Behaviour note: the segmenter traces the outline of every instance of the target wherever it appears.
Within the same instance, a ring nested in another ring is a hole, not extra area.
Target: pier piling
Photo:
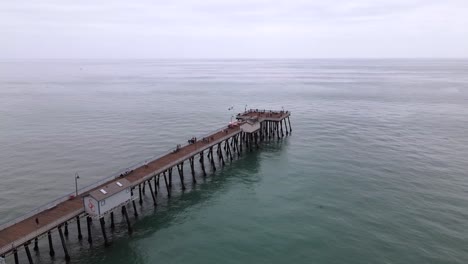
[[[13,251],[14,259],[15,264],[19,264],[18,255],[18,254],[16,247]]]
[[[171,192],[170,187],[167,180],[166,176],[166,172],[163,172],[163,174],[165,185],[167,190],[167,194],[169,198],[171,196]]]
[[[135,201],[136,200],[132,200],[132,203],[134,212],[134,216],[137,217],[138,217],[138,214]]]
[[[49,254],[52,258],[53,257],[55,256],[55,252],[53,246],[51,233],[52,232],[48,231],[47,236],[48,236],[49,250]]]
[[[37,252],[39,250],[38,245],[38,240],[37,236],[34,240],[34,245],[33,250]]]
[[[59,235],[61,240],[61,242],[63,249],[65,257],[65,259],[67,262],[70,261],[70,256],[69,256],[65,241],[63,232],[62,231],[61,226],[58,226]]]
[[[65,237],[68,237],[69,232],[68,231],[68,222],[66,221],[64,225],[64,233]]]
[[[91,228],[91,224],[92,220],[90,216],[88,216],[86,217],[87,221],[87,227],[88,239],[88,243],[91,244],[92,244],[92,239]]]
[[[78,240],[80,240],[81,242],[82,238],[81,226],[80,221],[80,216],[78,216],[80,215],[76,216],[77,229],[78,233]]]
[[[28,244],[29,246],[30,242],[28,241],[24,246],[27,257],[30,264],[34,264],[33,263],[32,257],[30,252]]]
[[[99,219],[102,232],[104,240],[104,242],[106,247],[109,246],[109,245],[106,233],[105,226],[105,222],[104,217],[102,217]]]
[[[125,204],[123,207],[122,205],[122,215],[125,217],[128,229],[128,233],[130,234],[132,233],[132,229],[129,218],[127,212]]]
[[[157,204],[155,195],[153,191],[153,188],[150,182],[148,182],[148,184],[151,194],[153,202],[153,205],[156,206]]]
[[[204,176],[208,175],[206,173],[204,161],[204,151],[201,151],[200,154],[199,162],[200,162],[203,174],[203,176]]]
[[[179,164],[177,164],[177,167],[180,178],[181,186],[182,184],[182,190],[185,190],[186,188],[184,182],[184,173],[183,169],[184,161],[183,161]]]
[[[110,214],[110,219],[111,223],[110,226],[112,230],[115,228],[114,219],[114,213],[113,210]]]
[[[142,195],[142,189],[141,184],[138,185],[139,189],[139,203],[141,206],[143,202]]]
[[[195,175],[194,162],[194,156],[193,156],[189,158],[189,160],[191,171],[192,179],[193,183],[196,183]]]

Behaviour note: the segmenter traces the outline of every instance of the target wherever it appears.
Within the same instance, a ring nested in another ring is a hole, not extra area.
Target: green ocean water
[[[7,221],[74,189],[73,174],[78,171],[83,186],[184,142],[190,137],[202,135],[228,123],[232,115],[247,108],[286,109],[291,111],[292,136],[267,143],[204,178],[199,174],[197,184],[192,185],[187,177],[188,191],[182,192],[177,184],[172,199],[167,199],[162,184],[158,199],[158,207],[154,209],[148,191],[137,219],[130,217],[135,232],[129,236],[119,213],[116,231],[107,230],[112,246],[105,248],[98,222],[93,223],[93,245],[77,240],[73,224],[67,241],[72,263],[417,263],[466,263],[468,259],[468,177],[468,60],[316,60],[150,61],[16,61],[0,62],[0,181],[0,222]],[[34,255],[34,263],[64,263],[59,237],[54,232],[55,258],[49,258],[46,239],[41,239],[39,255]],[[24,251],[20,251],[21,260],[26,262]]]

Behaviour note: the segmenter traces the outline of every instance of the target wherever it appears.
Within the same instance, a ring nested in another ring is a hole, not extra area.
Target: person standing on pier
[[[39,219],[37,217],[35,218],[36,226],[39,226]]]

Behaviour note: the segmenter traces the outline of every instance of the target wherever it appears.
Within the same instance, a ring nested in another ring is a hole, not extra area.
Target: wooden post
[[[13,251],[15,264],[19,264],[18,255],[16,247]]]
[[[196,183],[195,175],[194,164],[194,156],[193,156],[189,158],[190,165],[192,177],[193,183]]]
[[[225,144],[227,152],[227,153],[226,155],[230,157],[230,161],[234,160],[233,159],[231,151],[231,148],[229,144],[229,140],[226,140]]]
[[[283,119],[284,122],[286,135],[289,135],[289,133],[287,125],[286,118]]]
[[[238,139],[238,143],[240,147],[239,155],[239,157],[242,151],[243,144],[242,140],[242,136],[243,132],[242,131],[239,135]]]
[[[123,214],[126,220],[128,228],[128,233],[130,234],[132,233],[132,229],[129,219],[125,205],[123,205],[121,211],[122,209],[122,214]]]
[[[137,217],[138,217],[138,214],[135,201],[136,200],[132,200],[132,203],[134,212],[134,216]]]
[[[34,245],[33,249],[34,251],[38,251],[39,247],[38,249],[38,238],[36,237],[34,241]]]
[[[141,184],[138,185],[139,189],[139,203],[141,206],[143,202],[142,197],[142,189]]]
[[[288,117],[289,130],[291,134],[292,130],[292,129],[289,116]]]
[[[209,151],[210,159],[213,171],[217,171],[216,170],[214,159],[213,151],[213,147],[210,147]]]
[[[235,138],[236,149],[238,154],[239,159],[241,157],[242,147],[239,141],[240,136],[240,132]]]
[[[145,188],[146,182],[145,180],[142,184],[143,185],[142,188],[142,192],[144,196],[145,194]]]
[[[173,188],[172,187],[172,173],[173,167],[172,167],[168,169],[169,183],[169,187]]]
[[[184,173],[183,169],[184,161],[183,161],[179,164],[177,164],[177,167],[179,174],[182,187],[182,190],[185,190],[186,188],[184,182]]]
[[[170,197],[171,193],[170,187],[167,181],[166,174],[166,172],[163,172],[163,175],[165,184],[167,191],[168,197]]]
[[[159,185],[158,186],[159,178],[159,174],[153,178],[154,180],[154,190],[156,197],[158,193],[158,189]]]
[[[68,231],[68,223],[66,220],[64,227],[64,233],[65,237],[68,237],[69,232]]]
[[[204,176],[208,175],[206,173],[204,162],[204,153],[202,150],[200,153],[200,157],[199,162],[200,162],[203,173],[203,177]]]
[[[28,246],[30,244],[29,240],[24,246],[27,256],[28,260],[30,264],[33,264],[33,262],[31,254]]]
[[[221,143],[218,143],[218,154],[223,166],[225,166],[224,156],[223,156]]]
[[[259,142],[258,137],[258,132],[259,131],[255,132],[254,137],[255,141],[254,139],[256,147],[259,148],[258,140]]]
[[[156,200],[155,193],[154,195],[153,188],[150,182],[148,182],[148,185],[150,189],[151,194],[153,201],[154,206],[155,206],[157,205]]]
[[[65,243],[64,236],[62,231],[61,226],[58,226],[58,229],[62,245],[64,251],[65,259],[67,262],[70,261],[70,256],[69,256],[67,248]]]
[[[283,128],[283,120],[280,120],[281,135],[281,139],[282,138],[284,137]]]
[[[47,235],[48,235],[49,250],[49,254],[51,257],[55,256],[55,252],[53,246],[52,240],[51,233],[49,230]]]
[[[279,122],[276,122],[276,131],[277,139],[280,140],[279,126]]]
[[[78,233],[78,240],[82,240],[82,234],[81,230],[80,217],[78,216],[76,216],[77,227]]]
[[[111,224],[110,226],[112,230],[115,228],[114,219],[114,213],[113,210],[110,214],[110,218]]]
[[[106,232],[105,229],[105,222],[104,217],[102,217],[99,219],[102,232],[106,248],[109,244],[107,238]]]
[[[88,239],[88,243],[91,244],[92,244],[91,226],[91,224],[92,220],[90,216],[87,216],[87,225]]]

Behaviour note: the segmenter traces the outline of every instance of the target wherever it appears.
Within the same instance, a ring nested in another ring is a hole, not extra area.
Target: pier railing
[[[80,195],[90,191],[95,188],[117,178],[121,175],[140,167],[145,165],[146,163],[157,159],[174,152],[177,148],[171,148],[171,149],[161,154],[157,154],[143,161],[127,167],[100,180],[78,189],[78,195]],[[4,229],[18,223],[35,215],[41,212],[52,208],[63,202],[73,198],[76,192],[72,192],[67,194],[52,201],[37,207],[31,210],[24,214],[13,219],[0,224],[0,230]],[[200,138],[207,137],[211,135],[215,134],[221,131],[227,127],[224,126],[220,128],[211,132],[207,133]],[[188,143],[185,143],[180,146],[184,147],[188,145]]]
[[[43,226],[44,227],[39,228],[35,231],[17,240],[12,242],[11,244],[0,248],[0,254],[2,254],[11,250],[19,246],[20,245],[24,244],[56,227],[57,226],[83,212],[84,208],[79,210],[75,211],[55,220],[53,222]]]

